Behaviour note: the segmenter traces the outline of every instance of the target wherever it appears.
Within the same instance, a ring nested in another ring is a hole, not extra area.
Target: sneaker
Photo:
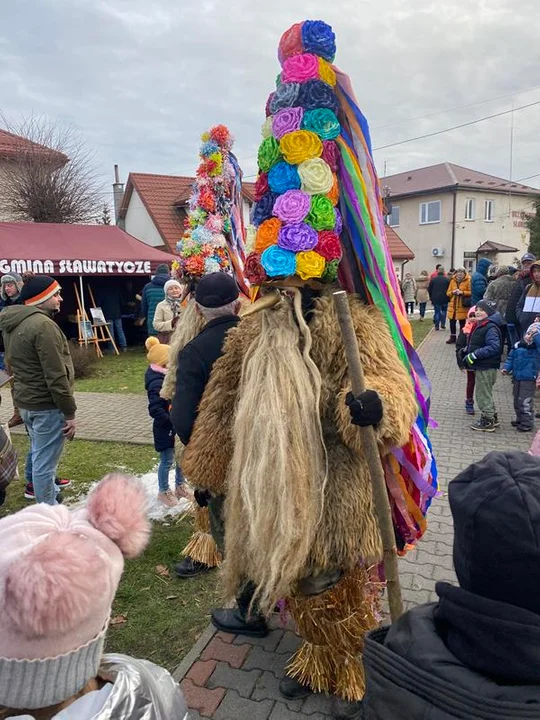
[[[34,500],[35,498],[35,494],[33,486],[33,483],[27,483],[25,487],[24,496],[25,499],[30,500]]]
[[[178,500],[185,499],[193,502],[194,497],[193,494],[185,484],[179,484],[181,485],[176,485],[175,490],[175,495]]]
[[[173,491],[172,490],[168,490],[164,492],[159,492],[157,497],[159,502],[166,506],[171,508],[177,506],[178,502]]]
[[[493,423],[496,428],[499,427],[500,427],[501,423],[500,421],[497,413],[494,413],[493,422]]]
[[[472,400],[466,400],[465,403],[465,407],[466,413],[470,415],[474,415],[475,414],[474,405],[474,401]]]
[[[24,422],[21,416],[17,414],[14,414],[8,422],[8,426],[10,429],[18,426],[24,424]]]
[[[515,428],[519,427],[520,424],[518,420],[514,420],[512,421],[511,422],[511,426]]]
[[[494,432],[496,427],[493,419],[489,419],[482,417],[478,422],[471,425],[471,429],[474,431],[490,432]]]
[[[517,425],[516,428],[518,432],[523,432],[521,433],[530,432],[534,429],[532,427]]]
[[[441,329],[444,330],[446,329],[446,325],[441,325]]]
[[[58,476],[55,480],[55,484],[59,489],[63,489],[67,488],[71,486],[72,482],[70,479],[64,478],[58,478]]]

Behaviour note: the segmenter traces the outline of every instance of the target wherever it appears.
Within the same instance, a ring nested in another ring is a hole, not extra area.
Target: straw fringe
[[[182,552],[182,555],[189,557],[210,567],[219,567],[222,561],[222,557],[210,532],[210,521],[208,508],[201,508],[197,506],[194,509],[194,519],[195,529],[190,539]]]

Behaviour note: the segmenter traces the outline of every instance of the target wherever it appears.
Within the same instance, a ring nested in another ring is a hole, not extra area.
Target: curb
[[[216,634],[217,630],[210,624],[202,634],[186,655],[181,662],[172,673],[172,677],[176,682],[180,682],[184,677],[191,667],[199,658],[205,648]]]
[[[422,347],[430,337],[434,331],[434,328],[431,328],[431,329],[427,334],[422,340],[419,345],[415,348],[416,352],[418,353]]]

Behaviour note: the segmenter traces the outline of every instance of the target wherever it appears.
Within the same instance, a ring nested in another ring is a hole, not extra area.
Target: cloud
[[[105,186],[112,181],[112,164],[119,163],[124,178],[129,171],[188,174],[195,170],[200,133],[214,123],[226,123],[236,137],[236,152],[247,176],[254,173],[265,102],[279,70],[276,53],[279,36],[289,25],[305,17],[305,3],[298,0],[228,0],[92,0],[19,0],[4,7],[0,37],[0,109],[9,118],[38,113],[76,126],[96,153]],[[540,99],[540,89],[519,93],[537,85],[540,60],[536,23],[536,0],[455,0],[446,4],[423,0],[405,4],[402,0],[337,0],[333,3],[311,0],[308,14],[332,23],[338,39],[337,64],[351,76],[359,103],[370,123],[375,147],[431,132]],[[437,136],[374,153],[381,175],[386,161],[389,174],[446,160],[505,177],[510,173],[510,115]],[[540,106],[514,113],[513,178],[536,174],[540,150],[538,133]]]

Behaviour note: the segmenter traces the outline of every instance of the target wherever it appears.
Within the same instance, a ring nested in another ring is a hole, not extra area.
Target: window
[[[492,200],[486,200],[485,203],[485,213],[484,218],[486,222],[493,222],[494,216],[494,201]]]
[[[466,270],[468,274],[472,274],[474,270],[474,263],[475,263],[474,259],[464,259],[463,264],[463,266]]]
[[[439,223],[441,219],[441,202],[439,200],[422,203],[420,205],[420,224]]]
[[[466,201],[465,210],[465,220],[470,221],[475,220],[475,199],[469,197]]]
[[[395,227],[399,226],[400,218],[400,210],[399,206],[393,205],[391,213],[387,217],[387,222],[391,227]]]

